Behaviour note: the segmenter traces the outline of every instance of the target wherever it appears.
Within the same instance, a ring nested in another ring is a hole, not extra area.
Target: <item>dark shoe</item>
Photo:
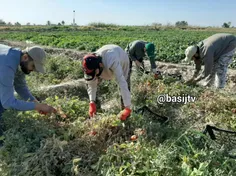
[[[4,137],[2,132],[0,132],[0,144],[0,148],[3,146],[4,142],[4,141],[5,140],[1,139],[2,138]],[[0,131],[2,131],[1,129]]]
[[[0,140],[0,148],[3,147],[4,143],[4,141],[2,140]]]

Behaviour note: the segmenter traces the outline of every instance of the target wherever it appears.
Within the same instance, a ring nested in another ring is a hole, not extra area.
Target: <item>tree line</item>
[[[8,22],[8,23],[1,19],[0,20],[0,26],[20,26],[22,25],[18,22],[16,22],[13,24],[10,22]],[[189,26],[187,21],[177,21],[175,24],[176,27],[185,27]],[[63,20],[57,24],[50,23],[52,22],[48,20],[46,23],[47,26],[52,26],[53,24],[53,26],[57,25],[59,26],[63,26],[65,25],[65,21]],[[233,26],[231,26],[231,22],[224,22],[222,26],[220,27],[227,28],[233,28]],[[160,23],[154,23],[151,25],[156,26],[162,26],[162,24]],[[27,23],[26,25],[28,26],[32,25],[36,25],[35,24]],[[73,24],[73,23],[70,25],[76,25],[78,24]]]

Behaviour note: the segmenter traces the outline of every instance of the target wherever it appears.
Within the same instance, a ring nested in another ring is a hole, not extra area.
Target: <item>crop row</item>
[[[89,52],[94,51],[100,47],[106,44],[116,44],[124,48],[126,47],[128,43],[137,40],[142,40],[149,41],[154,43],[156,47],[157,60],[165,62],[179,63],[185,56],[184,52],[186,48],[190,45],[194,44],[217,32],[209,31],[194,31],[172,30],[160,31],[142,30],[126,31],[104,30],[91,31],[72,31],[64,32],[66,31],[33,32],[35,31],[29,32],[20,31],[16,32],[1,32],[0,39],[1,40],[5,39],[10,40],[24,41],[29,40],[35,43],[43,45],[56,47],[61,48],[78,49],[76,50],[82,51],[84,50]],[[234,67],[236,63],[235,62],[230,66]]]

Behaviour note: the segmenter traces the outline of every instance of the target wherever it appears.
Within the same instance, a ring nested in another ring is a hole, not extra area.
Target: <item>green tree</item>
[[[227,22],[223,23],[222,27],[225,28],[230,28],[231,24],[231,22],[225,23]]]
[[[47,21],[47,25],[50,26],[51,24],[51,22],[49,21]]]
[[[21,26],[21,25],[18,21],[17,23],[16,21],[15,26]]]
[[[177,27],[184,27],[188,26],[188,25],[187,21],[177,21],[175,25]]]
[[[1,19],[0,20],[0,26],[6,25],[6,22]]]

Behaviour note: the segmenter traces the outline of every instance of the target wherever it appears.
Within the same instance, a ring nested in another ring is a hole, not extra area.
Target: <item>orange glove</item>
[[[120,119],[121,121],[125,121],[130,115],[131,113],[131,109],[127,108],[126,108],[121,112]]]
[[[157,79],[161,78],[161,72],[158,71],[154,69],[153,68],[154,78]]]
[[[41,111],[39,111],[37,112],[43,115],[47,115],[48,113]]]
[[[91,118],[92,116],[93,118],[94,114],[96,114],[96,104],[93,102],[92,101],[89,105],[89,114]]]
[[[159,75],[158,74],[154,74],[154,79],[158,79]]]

